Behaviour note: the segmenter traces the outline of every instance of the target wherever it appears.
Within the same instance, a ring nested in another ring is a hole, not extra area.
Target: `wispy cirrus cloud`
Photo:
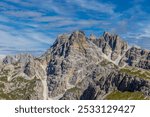
[[[60,0],[62,1],[56,0],[44,0],[46,1],[40,0],[0,0],[0,36],[1,34],[0,43],[0,53],[6,53],[8,54],[27,51],[28,52],[35,53],[32,51],[43,51],[49,47],[55,40],[58,34],[66,32],[71,32],[78,29],[83,30],[89,35],[89,33],[96,33],[97,37],[104,31],[109,31],[117,33],[130,43],[135,43],[146,48],[150,48],[150,45],[143,42],[143,44],[137,40],[142,40],[149,41],[149,28],[145,26],[150,23],[150,18],[149,14],[150,10],[147,6],[148,0],[128,1],[124,2],[124,5],[118,1],[114,1],[110,0],[107,1],[103,0],[94,0],[90,1],[86,0]],[[9,44],[10,49],[7,48]],[[6,52],[5,50],[10,50]]]
[[[7,11],[1,12],[6,15],[15,17],[20,18],[18,17],[23,18],[27,18],[40,17],[42,16],[42,13],[33,11],[26,11],[28,10],[25,11],[21,10],[23,11],[18,10],[14,11],[16,10],[12,11]]]
[[[115,5],[108,3],[101,2],[97,0],[91,0],[93,1],[85,0],[72,0],[74,1],[67,0],[68,3],[75,4],[81,8],[83,9],[81,10],[92,10],[98,12],[104,13],[112,15],[116,14],[118,14],[114,12]]]

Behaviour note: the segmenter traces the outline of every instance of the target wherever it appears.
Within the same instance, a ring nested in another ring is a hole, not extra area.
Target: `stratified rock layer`
[[[58,36],[55,42],[42,56],[38,57],[34,57],[28,54],[21,54],[13,56],[6,56],[0,64],[0,99],[71,99],[69,100],[75,99],[88,100],[101,99],[105,99],[110,93],[115,91],[124,92],[139,92],[144,95],[144,99],[149,99],[150,93],[150,51],[134,47],[129,47],[127,43],[122,40],[118,35],[105,32],[102,36],[98,38],[92,33],[88,39],[83,31],[76,31],[70,34],[63,34]]]

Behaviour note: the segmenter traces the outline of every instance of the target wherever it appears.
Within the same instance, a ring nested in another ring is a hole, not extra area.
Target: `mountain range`
[[[112,34],[108,32],[104,32],[103,35],[98,38],[92,33],[88,38],[83,31],[75,31],[70,34],[65,34],[59,35],[53,45],[44,53],[39,57],[35,57],[29,54],[20,54],[12,56],[6,56],[0,63],[0,99],[7,99],[32,100],[43,100],[41,99],[50,100],[93,100],[122,99],[129,100],[136,99],[140,100],[146,99],[150,99],[150,51],[145,49],[137,48],[139,47],[130,46],[120,37],[116,34]]]

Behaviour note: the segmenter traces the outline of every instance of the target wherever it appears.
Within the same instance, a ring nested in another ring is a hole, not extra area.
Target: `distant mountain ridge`
[[[109,32],[105,32],[101,37],[97,38],[92,34],[88,38],[83,31],[75,31],[70,34],[65,34],[59,35],[53,45],[42,55],[38,58],[28,54],[22,54],[14,56],[6,56],[3,61],[0,65],[0,85],[2,90],[0,92],[4,95],[0,95],[0,99],[24,99],[22,95],[27,95],[26,99],[107,99],[107,95],[115,91],[124,92],[139,92],[143,100],[144,99],[149,99],[150,93],[150,51],[134,47],[131,47],[116,34],[110,34]],[[16,94],[13,92],[16,91]]]

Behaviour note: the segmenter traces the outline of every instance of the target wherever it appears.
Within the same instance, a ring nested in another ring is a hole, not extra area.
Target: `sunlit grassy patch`
[[[113,91],[113,92],[108,95],[107,95],[105,99],[108,100],[143,100],[148,98],[145,98],[144,94],[141,92],[127,92],[129,91],[123,92],[117,91]]]
[[[134,76],[145,79],[150,79],[150,71],[138,68],[134,68],[130,67],[129,69],[129,67],[125,67],[125,68],[120,69],[120,72],[129,74],[130,75]]]

